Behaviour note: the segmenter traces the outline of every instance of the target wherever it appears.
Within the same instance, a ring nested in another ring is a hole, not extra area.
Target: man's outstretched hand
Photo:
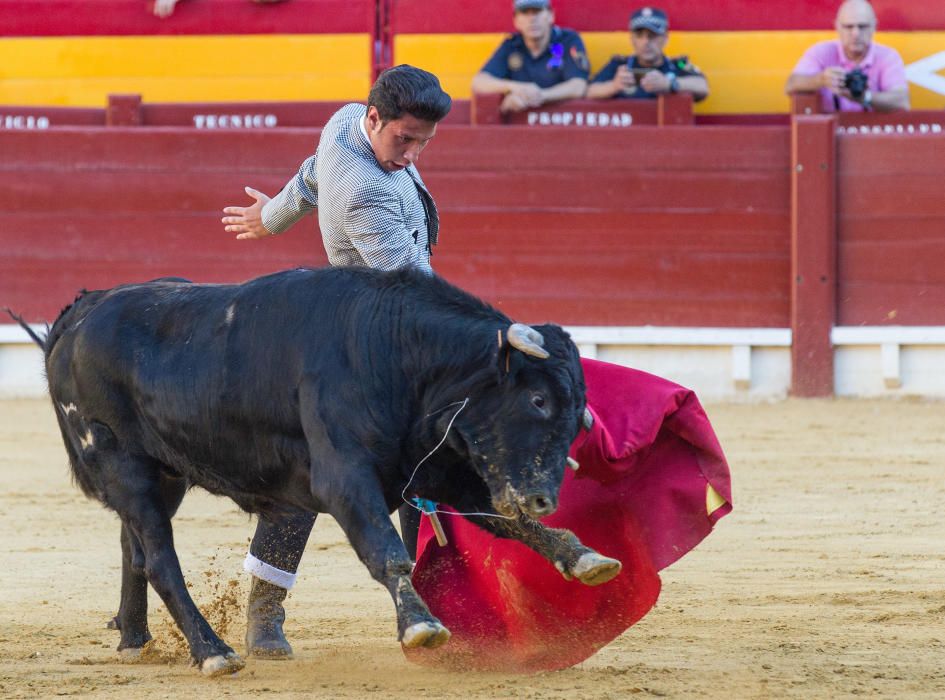
[[[262,208],[270,201],[270,197],[252,188],[247,186],[244,192],[257,201],[249,207],[229,206],[224,208],[223,212],[227,215],[222,218],[222,222],[225,226],[225,231],[237,234],[236,239],[258,239],[273,235],[262,223]]]

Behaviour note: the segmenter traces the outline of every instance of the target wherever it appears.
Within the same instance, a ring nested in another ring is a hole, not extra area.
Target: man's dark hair
[[[447,115],[451,107],[451,98],[441,87],[438,79],[434,74],[406,64],[402,64],[383,71],[372,86],[368,98],[367,105],[376,107],[382,122],[399,119],[405,112],[423,121],[438,122]]]

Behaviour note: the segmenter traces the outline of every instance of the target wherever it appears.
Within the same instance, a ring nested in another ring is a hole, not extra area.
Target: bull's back
[[[341,270],[298,270],[275,274],[239,285],[207,285],[164,281],[125,286],[85,295],[51,329],[57,340],[47,356],[47,374],[53,401],[71,412],[62,430],[82,434],[92,422],[107,426],[121,445],[131,445],[159,461],[185,470],[194,463],[210,469],[234,469],[270,454],[295,454],[304,450],[296,394],[303,373],[332,355],[344,333],[343,320],[335,315],[340,303],[361,287]]]

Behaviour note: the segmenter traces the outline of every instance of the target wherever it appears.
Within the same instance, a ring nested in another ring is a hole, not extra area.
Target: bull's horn
[[[527,325],[518,323],[512,323],[507,331],[507,337],[510,344],[517,349],[528,355],[542,359],[546,359],[551,355],[542,347],[544,343],[543,338],[539,332],[533,328]]]
[[[593,427],[594,421],[593,415],[586,406],[582,418],[582,424],[585,429],[589,431]]]
[[[569,456],[566,459],[568,465],[573,471],[577,471],[580,466],[578,462]]]

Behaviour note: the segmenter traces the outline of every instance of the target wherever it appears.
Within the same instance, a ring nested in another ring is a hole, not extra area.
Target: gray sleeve
[[[284,186],[282,190],[263,207],[262,214],[262,221],[267,230],[274,234],[282,233],[316,208],[318,190],[316,172],[317,153],[302,163],[297,174]]]
[[[368,266],[385,271],[404,267],[413,267],[432,275],[429,257],[425,248],[414,241],[412,234],[405,226],[399,200],[381,189],[367,185],[354,192],[345,210],[345,229],[352,244]]]

